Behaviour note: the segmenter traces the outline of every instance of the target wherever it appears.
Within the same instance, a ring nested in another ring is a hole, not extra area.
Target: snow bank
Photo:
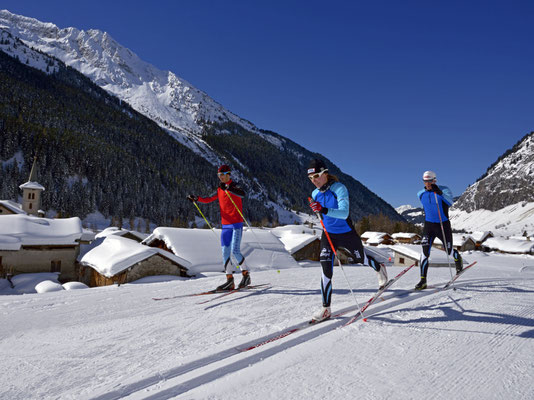
[[[74,281],[70,282],[68,282],[62,285],[65,290],[74,290],[85,289],[89,288],[88,286],[83,283]]]
[[[57,282],[53,282],[49,280],[47,280],[41,282],[35,286],[35,292],[40,293],[55,292],[64,290],[63,286]]]

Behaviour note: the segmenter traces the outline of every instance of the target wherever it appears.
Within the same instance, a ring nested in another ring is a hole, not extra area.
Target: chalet
[[[491,231],[478,231],[470,234],[470,235],[475,242],[475,249],[478,250],[482,250],[482,246],[485,241],[489,238],[495,237]]]
[[[469,235],[461,234],[453,234],[453,248],[461,252],[475,250],[476,248],[476,243],[474,239]]]
[[[132,230],[128,230],[116,227],[108,227],[101,232],[96,234],[95,238],[106,237],[110,235],[114,235],[119,236],[130,239],[136,241],[140,243],[150,235],[142,233]]]
[[[283,243],[285,248],[294,259],[298,261],[304,260],[319,261],[320,247],[320,235],[322,234],[322,230],[299,225],[287,225],[278,227],[272,229],[271,233],[279,239]]]
[[[379,232],[367,231],[361,235],[362,242],[368,245],[374,246],[383,245],[392,245],[395,243],[391,235],[387,233],[383,232]]]
[[[79,251],[79,241],[82,235],[82,226],[79,218],[57,219],[40,218],[23,214],[2,215],[0,226],[0,275],[45,272],[58,272],[60,281],[65,281],[77,278],[75,262]]]
[[[188,270],[191,265],[190,262],[167,251],[147,246],[130,239],[115,235],[111,235],[102,239],[100,244],[89,251],[81,258],[79,280],[91,287],[128,283],[147,276],[162,275],[170,275],[188,277]]]
[[[167,250],[178,256],[191,262],[190,275],[205,272],[221,272],[223,268],[220,243],[220,229],[194,229],[159,227],[142,243],[149,246]],[[269,230],[257,228],[244,228],[241,246],[241,252],[245,258],[245,263],[251,271],[258,270],[300,267],[298,263],[288,252],[281,241]]]
[[[416,244],[420,242],[421,238],[421,236],[415,233],[411,233],[399,232],[400,233],[395,233],[391,235],[392,239],[398,244]]]
[[[501,253],[518,254],[534,254],[534,242],[528,240],[508,239],[501,237],[493,237],[486,239],[482,245],[482,251],[496,251]]]
[[[0,200],[0,216],[6,215],[21,214],[26,214],[22,209],[22,205],[13,201],[9,200]]]
[[[408,266],[414,264],[418,267],[421,255],[421,246],[417,245],[395,245],[390,247],[394,254],[394,266]],[[446,253],[440,249],[434,248],[431,252],[429,262],[429,266],[434,267],[449,267],[449,260],[454,267],[454,261],[450,255],[448,258]]]

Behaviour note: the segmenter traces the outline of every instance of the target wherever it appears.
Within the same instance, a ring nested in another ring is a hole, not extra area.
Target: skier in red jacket
[[[244,257],[240,251],[240,246],[243,229],[243,219],[241,215],[243,212],[242,199],[245,195],[244,190],[239,187],[231,178],[231,170],[229,166],[225,165],[221,165],[218,170],[218,175],[220,182],[216,192],[211,197],[199,197],[194,195],[190,195],[186,198],[193,202],[210,203],[218,199],[220,208],[222,228],[221,237],[221,242],[224,268],[226,272],[227,281],[215,289],[218,291],[233,290],[235,288],[233,276],[233,268],[230,257],[231,257],[231,252],[238,263],[238,267],[242,272],[242,279],[237,288],[243,288],[251,284],[250,274],[244,262]]]

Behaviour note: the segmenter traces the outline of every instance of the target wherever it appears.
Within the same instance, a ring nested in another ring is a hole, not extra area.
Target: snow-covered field
[[[456,290],[414,292],[410,290],[418,280],[418,272],[414,267],[374,305],[367,310],[367,322],[358,321],[344,328],[345,316],[315,325],[249,351],[240,350],[306,320],[320,304],[318,263],[307,263],[298,268],[252,271],[253,284],[268,283],[269,288],[240,292],[200,304],[219,295],[177,298],[161,301],[151,299],[198,292],[213,288],[224,279],[222,274],[211,274],[197,279],[0,297],[0,399],[164,399],[169,398],[194,399],[534,399],[534,257],[476,253],[469,253],[465,259],[479,262],[456,282]],[[345,271],[360,305],[371,296],[377,285],[376,274],[368,267],[345,266]],[[341,270],[337,267],[334,274],[333,312],[352,306],[354,302]],[[429,284],[443,284],[451,276],[448,268],[432,268],[429,273]],[[389,267],[390,277],[399,272],[401,267]]]

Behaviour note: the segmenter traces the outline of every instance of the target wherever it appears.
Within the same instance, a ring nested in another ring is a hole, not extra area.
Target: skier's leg
[[[230,229],[224,229],[224,225],[221,234],[221,245],[223,261],[223,266],[226,273],[226,282],[217,287],[216,290],[234,290],[233,270],[233,266],[230,259],[230,246],[232,230]]]
[[[323,307],[330,307],[331,302],[332,286],[333,268],[334,258],[334,254],[326,237],[323,233],[321,240],[321,246],[320,261],[322,269],[321,286],[321,291],[322,297]]]

